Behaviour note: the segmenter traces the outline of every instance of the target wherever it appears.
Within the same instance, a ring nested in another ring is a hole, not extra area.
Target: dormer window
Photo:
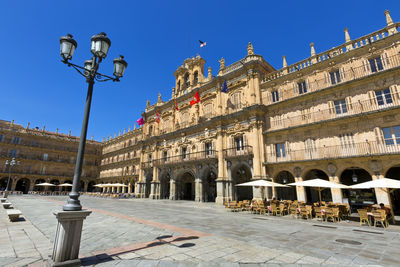
[[[198,71],[195,71],[194,74],[194,78],[193,83],[195,86],[198,82]]]

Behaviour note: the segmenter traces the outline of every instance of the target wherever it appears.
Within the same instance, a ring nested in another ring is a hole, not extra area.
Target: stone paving
[[[400,266],[400,227],[392,226],[388,229],[361,226],[354,222],[332,223],[294,219],[289,216],[277,217],[244,213],[232,213],[215,204],[178,201],[138,199],[120,200],[98,198],[83,196],[81,200],[82,204],[94,212],[84,221],[80,257],[84,266],[273,266],[329,265],[334,266]],[[52,212],[60,209],[65,202],[66,197],[18,196],[9,196],[10,200],[16,208],[22,211],[25,219],[14,223],[9,222],[5,210],[0,210],[0,266],[44,266],[51,253],[57,222]]]

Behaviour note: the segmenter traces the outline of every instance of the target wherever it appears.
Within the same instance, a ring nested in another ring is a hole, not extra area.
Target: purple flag
[[[137,120],[137,122],[139,126],[144,125],[145,122],[143,118],[141,118]]]

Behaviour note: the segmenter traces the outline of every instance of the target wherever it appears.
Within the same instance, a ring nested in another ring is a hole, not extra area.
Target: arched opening
[[[342,189],[343,198],[343,202],[349,202],[352,212],[357,212],[357,209],[376,203],[376,199],[374,189]],[[341,183],[348,186],[369,181],[373,180],[371,176],[366,170],[359,168],[355,167],[351,167],[344,170],[341,175],[340,178]]]
[[[54,179],[50,181],[50,183],[55,185],[57,186],[49,186],[47,190],[50,191],[55,192],[53,191],[58,191],[59,189],[58,185],[60,184],[58,180]]]
[[[43,186],[37,186],[37,184],[43,183],[46,181],[43,179],[37,179],[35,182],[34,191],[44,191],[45,189],[45,187]]]
[[[394,214],[399,217],[400,213],[400,190],[398,189],[393,190],[388,189],[391,191],[390,194],[393,210]],[[385,176],[387,178],[393,179],[400,180],[400,165],[398,165],[393,167],[388,170]]]
[[[275,188],[276,192],[276,198],[280,200],[296,200],[297,198],[296,187],[292,186],[288,186],[290,187],[277,187]],[[296,181],[295,180],[293,176],[290,172],[286,171],[281,171],[274,180],[275,182],[283,184],[293,183]]]
[[[217,194],[216,187],[216,180],[217,176],[215,172],[213,170],[209,170],[208,172],[207,170],[205,177],[203,177],[203,182],[202,180],[203,186],[203,201],[206,202],[215,202]]]
[[[146,186],[145,187],[145,197],[148,198],[149,198],[151,191],[151,187],[152,175],[150,174],[146,176],[145,179]]]
[[[234,198],[238,201],[247,200],[251,200],[253,197],[253,188],[249,186],[236,186],[234,185],[244,183],[250,181],[252,177],[251,170],[246,165],[242,164],[232,170],[232,176],[234,184],[233,183],[234,189]]]
[[[94,188],[95,182],[93,181],[91,181],[88,183],[87,192],[94,192],[95,190],[95,186]]]
[[[169,173],[165,173],[165,174],[161,176],[160,181],[160,199],[169,199],[170,197],[170,175]]]
[[[1,191],[4,191],[6,189],[7,185],[8,178],[6,177],[4,177],[0,179],[0,187]],[[11,188],[11,184],[12,182],[10,178],[10,183],[8,189],[9,191]]]
[[[83,181],[80,182],[80,186],[79,190],[80,192],[84,192],[85,184],[85,182]]]
[[[308,180],[317,179],[317,178],[329,181],[329,177],[327,176],[325,172],[322,171],[317,169],[312,169],[314,170],[311,170],[305,175],[304,180]],[[306,192],[307,202],[312,203],[319,202],[319,194],[318,190],[315,189],[310,187],[304,187]],[[331,190],[330,188],[323,188],[321,192],[321,201],[325,201],[327,202],[332,201],[332,197]]]
[[[195,71],[194,74],[193,81],[193,85],[197,85],[198,81],[198,71]]]
[[[179,199],[184,200],[194,200],[195,198],[195,180],[194,176],[190,173],[186,171],[180,178],[177,185],[177,190],[179,197]]]
[[[16,186],[15,190],[17,191],[21,191],[23,194],[27,194],[29,190],[30,184],[30,180],[26,178],[22,178],[18,180]]]

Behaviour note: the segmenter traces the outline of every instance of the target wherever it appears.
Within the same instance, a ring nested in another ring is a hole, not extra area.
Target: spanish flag
[[[200,102],[200,97],[198,91],[197,91],[194,96],[192,100],[190,101],[190,105],[192,106],[199,102]]]

